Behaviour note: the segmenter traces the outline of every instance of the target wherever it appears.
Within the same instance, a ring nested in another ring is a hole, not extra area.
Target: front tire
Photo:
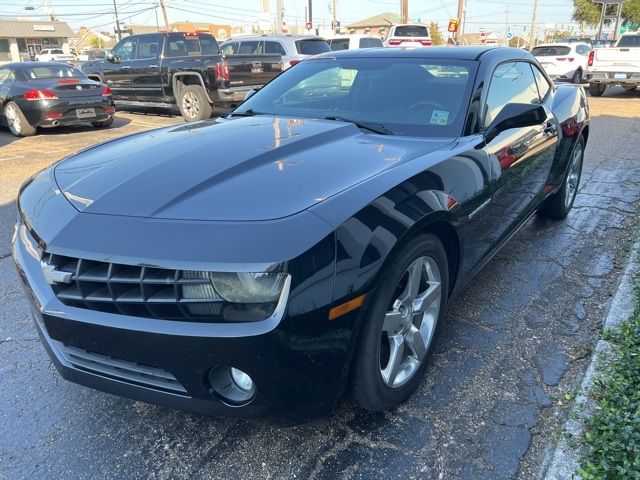
[[[96,128],[107,128],[111,126],[114,122],[115,118],[113,115],[112,117],[108,119],[103,121],[99,121],[91,122],[92,125]]]
[[[568,214],[573,205],[579,186],[583,165],[585,144],[584,137],[580,136],[572,152],[566,174],[560,189],[545,200],[538,210],[538,214],[543,217],[555,219],[564,219]]]
[[[178,102],[178,107],[185,122],[194,122],[204,120],[210,118],[213,110],[206,97],[204,89],[198,85],[190,85],[182,87],[180,91]]]
[[[602,84],[590,84],[589,88],[589,92],[591,96],[595,97],[599,97],[603,95],[606,89],[606,85]]]
[[[404,401],[417,387],[428,362],[445,311],[449,284],[447,256],[441,242],[433,234],[423,234],[412,239],[396,256],[381,276],[382,280],[371,300],[355,356],[352,389],[354,398],[361,407],[369,411],[382,412],[395,407]]]
[[[9,102],[4,108],[4,115],[9,128],[12,134],[19,137],[33,136],[36,132],[36,128],[30,124],[18,106],[15,102]]]

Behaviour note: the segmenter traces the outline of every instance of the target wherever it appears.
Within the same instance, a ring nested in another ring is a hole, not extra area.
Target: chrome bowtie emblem
[[[51,285],[55,285],[61,283],[71,283],[71,279],[73,275],[73,273],[58,270],[56,266],[50,264],[43,260],[41,263],[41,267],[46,281]]]

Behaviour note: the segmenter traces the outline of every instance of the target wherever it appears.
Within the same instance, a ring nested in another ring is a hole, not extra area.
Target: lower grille
[[[154,389],[184,395],[188,394],[184,388],[173,375],[166,371],[158,368],[121,360],[101,354],[91,352],[53,340],[52,342],[62,357],[69,363],[77,368],[107,377],[113,378],[137,385],[143,386]]]

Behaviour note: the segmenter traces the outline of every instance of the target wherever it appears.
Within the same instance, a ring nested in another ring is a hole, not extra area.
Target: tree
[[[518,48],[525,46],[528,40],[525,39],[519,36],[515,36],[509,40],[509,47]]]
[[[100,49],[104,48],[105,44],[105,43],[102,39],[97,36],[94,36],[91,40],[91,44],[92,48],[96,49]]]
[[[583,26],[595,27],[599,24],[601,12],[601,4],[595,3],[591,0],[573,0],[574,8],[573,18]],[[629,0],[623,4],[622,15],[623,21],[627,21],[635,23],[640,23],[640,0]],[[616,5],[608,5],[606,15],[614,15],[617,7]]]
[[[438,22],[431,22],[429,26],[429,33],[431,37],[433,45],[435,45],[435,46],[444,44],[444,40],[442,35],[440,31],[440,28]]]

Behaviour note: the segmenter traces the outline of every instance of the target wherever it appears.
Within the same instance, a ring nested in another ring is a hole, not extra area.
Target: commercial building
[[[73,38],[75,34],[65,22],[53,21],[45,21],[0,19],[0,64],[16,61],[25,61],[31,59],[44,48],[61,48],[65,53],[69,53],[69,38]]]

